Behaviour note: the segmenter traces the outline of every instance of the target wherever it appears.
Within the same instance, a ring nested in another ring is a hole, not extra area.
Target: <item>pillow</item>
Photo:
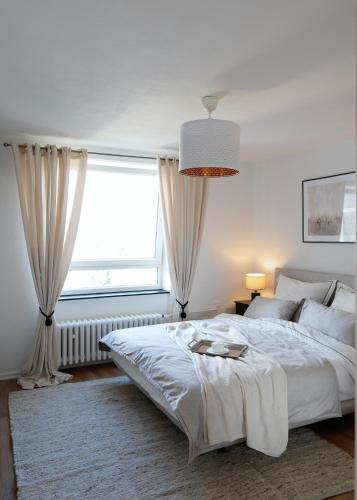
[[[275,318],[279,319],[290,320],[294,314],[296,310],[299,305],[299,302],[287,300],[282,300],[274,298],[267,298],[258,296],[253,299],[243,316],[253,319],[266,318]]]
[[[356,313],[356,296],[355,291],[351,288],[347,286],[342,283],[338,282],[336,291],[334,299],[330,307],[336,309],[352,313]]]
[[[298,323],[308,327],[312,327],[337,340],[351,346],[355,346],[355,329],[356,315],[351,313],[327,307],[312,300],[305,300]]]
[[[308,299],[312,299],[319,303],[328,304],[331,297],[334,291],[336,284],[335,280],[324,282],[315,283],[305,282],[290,278],[283,275],[280,275],[278,279],[275,295],[276,298],[288,300],[300,301],[305,298]]]

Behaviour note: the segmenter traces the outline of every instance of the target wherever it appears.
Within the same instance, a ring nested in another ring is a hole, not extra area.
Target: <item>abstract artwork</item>
[[[319,178],[306,180],[302,181],[303,209],[303,242],[331,242],[350,243],[356,241],[356,179],[355,172],[341,174]]]

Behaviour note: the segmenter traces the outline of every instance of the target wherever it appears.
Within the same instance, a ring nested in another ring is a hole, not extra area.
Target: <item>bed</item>
[[[242,429],[235,440],[231,433],[228,440],[208,439],[204,426],[207,410],[202,401],[203,388],[202,379],[198,376],[197,367],[178,342],[174,342],[170,334],[170,328],[181,334],[187,334],[190,329],[209,328],[243,332],[246,341],[257,348],[257,352],[272,360],[277,359],[287,378],[287,396],[288,428],[290,429],[326,419],[340,416],[354,411],[354,348],[345,346],[333,340],[326,339],[314,330],[311,331],[290,321],[267,319],[254,320],[231,314],[222,314],[207,322],[189,321],[186,330],[179,331],[177,324],[165,324],[134,328],[112,332],[101,340],[101,347],[111,351],[113,361],[153,402],[162,411],[187,435],[189,442],[189,460],[194,459],[197,455],[246,440],[246,429]],[[276,270],[276,277],[282,275],[312,283],[324,280],[338,280],[349,286],[354,287],[354,276],[328,273],[319,273],[302,270],[284,268]],[[227,392],[227,397],[233,394]],[[250,415],[255,415],[254,410]]]

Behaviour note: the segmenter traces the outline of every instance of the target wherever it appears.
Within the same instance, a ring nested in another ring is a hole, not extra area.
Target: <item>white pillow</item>
[[[328,304],[336,285],[336,281],[334,280],[316,283],[305,282],[290,278],[280,274],[275,293],[275,297],[280,299],[289,300],[300,301],[303,299],[311,299],[324,304]]]
[[[274,318],[287,320],[291,320],[291,319],[299,305],[299,302],[286,300],[282,300],[273,298],[267,298],[258,296],[253,299],[243,316],[254,319],[265,318]]]
[[[355,331],[356,315],[351,313],[328,307],[309,299],[304,302],[299,319],[298,323],[308,327],[312,327],[337,340],[351,346],[355,346]]]
[[[334,299],[330,307],[336,309],[352,313],[356,313],[356,296],[355,291],[351,288],[339,282],[337,285],[337,288]]]

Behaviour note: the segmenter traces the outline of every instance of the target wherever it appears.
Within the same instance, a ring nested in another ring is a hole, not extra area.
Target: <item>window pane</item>
[[[120,269],[98,270],[70,270],[68,274],[64,287],[65,291],[71,290],[90,289],[94,288],[99,289],[112,288],[132,287],[141,286],[157,286],[158,277],[157,268],[122,268]]]
[[[115,168],[108,170],[98,167],[98,169],[88,169],[83,204],[76,242],[72,260],[88,260],[153,258],[155,254],[158,196],[158,180],[156,174],[128,173]]]

